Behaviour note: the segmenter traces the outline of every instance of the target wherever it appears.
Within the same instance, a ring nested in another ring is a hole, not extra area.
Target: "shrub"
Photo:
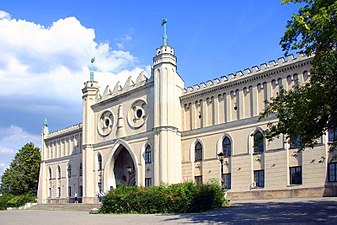
[[[169,185],[163,185],[145,188],[146,187],[136,187],[138,186],[130,187],[123,186],[112,190],[106,195],[103,201],[103,204],[100,209],[100,213],[178,213],[201,212],[216,208],[221,207],[225,200],[224,198],[223,191],[217,182],[213,182],[207,184],[197,185],[193,183],[188,183]]]
[[[6,194],[0,197],[0,210],[5,210],[9,207],[19,207],[29,202],[35,202],[35,196],[34,194],[18,195],[16,196],[12,195],[8,195]]]
[[[5,194],[1,196],[0,197],[0,210],[6,210],[7,208],[8,202],[11,197],[10,195]]]

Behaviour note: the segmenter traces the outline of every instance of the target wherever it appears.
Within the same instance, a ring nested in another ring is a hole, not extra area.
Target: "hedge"
[[[223,191],[217,182],[212,182],[212,183],[197,185],[193,183],[188,183],[169,185],[164,185],[149,187],[141,187],[135,186],[131,187],[123,186],[116,189],[112,189],[109,193],[105,195],[100,211],[102,213],[140,213],[144,214],[153,213],[187,213],[208,211],[208,210],[221,207],[225,201]]]
[[[9,195],[5,194],[1,196],[0,197],[0,210],[5,210],[9,207],[19,207],[24,205],[29,202],[36,202],[34,194],[18,195]]]

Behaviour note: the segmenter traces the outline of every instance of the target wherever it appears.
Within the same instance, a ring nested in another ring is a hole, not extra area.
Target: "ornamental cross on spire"
[[[168,37],[166,32],[166,28],[167,20],[168,19],[164,18],[161,23],[161,26],[165,27],[164,28],[163,44],[163,46],[167,46],[168,44]]]

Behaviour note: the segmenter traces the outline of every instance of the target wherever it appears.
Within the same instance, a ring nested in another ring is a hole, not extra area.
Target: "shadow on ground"
[[[228,207],[223,208],[204,213],[182,214],[176,215],[176,217],[162,220],[164,222],[175,222],[182,223],[178,221],[182,219],[185,223],[234,224],[276,224],[274,223],[283,224],[317,224],[322,223],[337,224],[337,201],[313,201],[300,202],[281,202],[245,203],[235,203]]]

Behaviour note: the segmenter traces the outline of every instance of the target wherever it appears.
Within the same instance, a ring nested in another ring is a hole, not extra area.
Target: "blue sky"
[[[136,76],[142,71],[149,73],[156,48],[162,44],[163,29],[159,24],[164,17],[168,19],[167,29],[170,45],[174,47],[178,62],[178,72],[184,80],[186,87],[266,62],[284,55],[278,43],[285,29],[286,22],[299,6],[292,5],[281,5],[281,0],[268,0],[222,1],[218,0],[198,1],[183,1],[179,0],[161,1],[155,0],[137,1],[126,0],[120,1],[103,0],[91,1],[83,0],[79,1],[65,0],[52,1],[32,0],[0,0],[0,82],[2,86],[0,92],[0,173],[6,168],[18,149],[30,140],[40,147],[40,134],[44,118],[48,118],[50,131],[54,131],[81,122],[81,89],[84,81],[89,79],[88,67],[91,57],[95,56],[96,77],[103,91],[106,85],[113,87],[118,80],[124,81],[130,76]]]

